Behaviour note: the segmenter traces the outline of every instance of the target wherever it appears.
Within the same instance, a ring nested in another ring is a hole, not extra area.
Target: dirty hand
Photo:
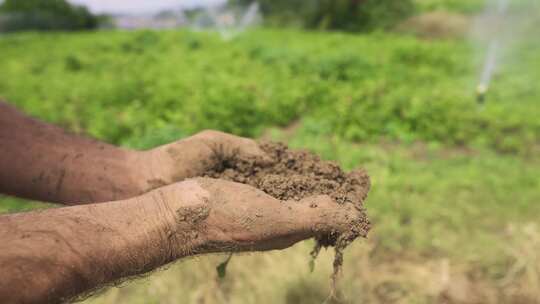
[[[280,201],[248,185],[207,178],[196,178],[155,190],[147,194],[162,201],[173,214],[169,219],[168,232],[162,234],[172,236],[172,248],[178,248],[178,252],[188,251],[192,254],[219,252],[260,251],[286,248],[302,240],[315,237],[340,234],[350,228],[353,223],[362,219],[362,215],[352,204],[340,205],[327,196],[322,195],[310,197],[299,201]],[[182,248],[185,243],[196,244],[193,248]]]
[[[318,196],[296,201],[279,201],[252,187],[242,184],[206,178],[196,178],[166,186],[129,199],[100,204],[81,205],[8,215],[0,215],[0,241],[4,246],[0,252],[0,261],[3,282],[0,286],[0,298],[7,303],[59,303],[126,278],[146,273],[181,258],[200,254],[221,252],[258,251],[285,248],[304,239],[348,232],[351,227],[363,218],[359,211],[351,204],[339,205],[326,196]],[[24,286],[33,292],[13,292],[14,286]]]
[[[261,162],[269,161],[266,155],[259,147],[255,141],[247,138],[240,137],[217,131],[207,130],[185,139],[173,143],[158,147],[148,151],[139,152],[139,174],[147,183],[146,190],[153,189],[189,178],[200,176],[223,161],[229,159],[234,156],[238,156],[243,158],[250,157]]]

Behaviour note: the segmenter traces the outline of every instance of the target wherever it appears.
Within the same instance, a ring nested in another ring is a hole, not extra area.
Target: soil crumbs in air
[[[363,170],[357,170],[346,173],[334,162],[321,160],[317,155],[303,150],[290,150],[285,144],[270,142],[261,142],[260,147],[271,158],[270,162],[262,164],[254,159],[244,159],[237,157],[220,161],[221,165],[207,172],[207,177],[218,178],[251,185],[280,200],[298,200],[315,195],[328,195],[340,204],[353,204],[362,214],[361,219],[351,224],[349,231],[345,233],[328,235],[317,238],[317,244],[312,254],[314,259],[321,248],[331,246],[335,248],[336,254],[334,265],[334,280],[341,270],[343,259],[343,249],[358,237],[365,237],[370,227],[369,221],[365,213],[363,205],[370,187],[369,175]]]

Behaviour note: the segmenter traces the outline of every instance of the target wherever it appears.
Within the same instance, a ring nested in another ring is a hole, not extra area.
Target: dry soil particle
[[[337,275],[342,263],[342,251],[347,245],[359,236],[365,237],[370,227],[363,205],[370,187],[369,175],[363,170],[357,170],[346,173],[334,162],[322,160],[317,156],[307,151],[299,150],[291,150],[283,143],[261,142],[260,147],[270,156],[270,161],[261,164],[260,160],[236,158],[221,160],[219,166],[207,172],[207,176],[251,185],[280,200],[299,200],[306,197],[316,195],[328,195],[341,204],[352,204],[364,214],[361,219],[352,224],[348,233],[340,235],[331,235],[322,237],[317,240],[317,246],[313,253],[315,257],[321,247],[334,246],[336,250],[335,270]]]
[[[235,158],[221,161],[219,166],[207,172],[207,176],[248,184],[258,188],[280,200],[298,200],[310,196],[324,194],[329,195],[339,203],[351,203],[361,208],[369,190],[370,184],[368,175],[362,169],[346,173],[334,162],[328,161],[323,161],[317,156],[307,151],[299,150],[291,150],[283,143],[263,142],[259,146],[271,157],[269,162],[261,164],[254,159],[247,159]]]

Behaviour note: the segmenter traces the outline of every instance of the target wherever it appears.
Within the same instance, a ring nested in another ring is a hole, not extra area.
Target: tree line
[[[273,26],[295,26],[309,29],[330,30],[359,31],[364,31],[382,28],[383,29],[391,27],[398,22],[412,14],[415,8],[413,0],[229,0],[228,3],[230,7],[240,7],[249,5],[254,2],[258,2],[266,23]]]
[[[246,7],[254,2],[258,2],[266,24],[272,26],[291,26],[309,29],[322,30],[363,31],[388,28],[414,12],[414,0],[228,0],[227,5],[232,8]],[[5,0],[0,6],[0,31],[35,30],[74,30],[93,29],[98,27],[100,23],[100,17],[92,14],[86,7],[73,5],[64,0]]]
[[[85,6],[70,5],[66,0],[5,0],[0,6],[0,31],[4,32],[24,30],[74,30],[93,29],[98,27],[99,22],[99,18],[91,13]]]

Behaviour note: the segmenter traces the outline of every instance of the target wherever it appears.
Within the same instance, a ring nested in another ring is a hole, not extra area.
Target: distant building
[[[139,29],[143,28],[154,29],[165,29],[176,28],[181,27],[187,25],[187,20],[185,16],[182,12],[169,11],[165,11],[154,15],[120,15],[112,16],[114,27],[122,29]]]

